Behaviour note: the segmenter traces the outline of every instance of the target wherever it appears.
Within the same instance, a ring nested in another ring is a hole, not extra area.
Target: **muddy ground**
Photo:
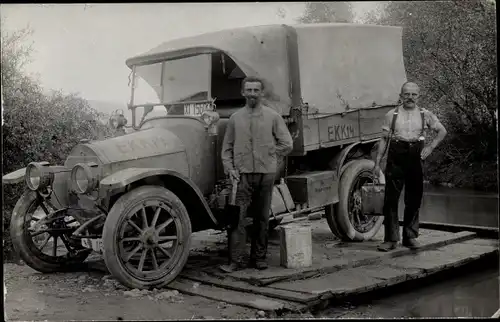
[[[54,321],[85,320],[152,320],[229,319],[264,319],[268,318],[287,319],[300,319],[315,318],[311,313],[295,314],[288,314],[278,317],[265,316],[263,312],[248,308],[215,301],[201,297],[193,296],[166,289],[149,291],[127,290],[118,283],[110,276],[98,271],[77,272],[73,273],[42,274],[35,271],[26,265],[7,263],[4,267],[4,280],[7,290],[7,294],[4,309],[9,321],[20,321],[45,320]],[[359,312],[352,306],[347,303],[334,309],[330,309],[328,313],[315,315],[321,318],[371,318],[377,316],[368,312]]]
[[[222,303],[199,297],[191,296],[164,289],[155,291],[127,291],[113,279],[103,273],[95,271],[71,273],[41,274],[24,265],[4,264],[4,279],[7,290],[5,309],[9,320],[138,320],[193,319],[219,319],[223,318],[240,319],[253,319],[259,316],[257,311],[228,304]]]
[[[209,319],[247,319],[266,318],[264,312],[248,308],[215,301],[201,297],[178,293],[177,291],[165,289],[148,291],[128,290],[111,277],[102,271],[95,269],[78,272],[47,274],[41,274],[21,262],[20,264],[4,263],[4,280],[7,291],[5,309],[8,320],[147,320]],[[221,246],[226,243],[224,234],[215,234],[212,230],[194,234],[192,242],[192,251],[203,251],[208,245],[213,246],[214,242]],[[296,315],[287,315],[282,318],[294,318]],[[313,317],[310,315],[298,316],[298,318]],[[100,255],[91,255],[96,259]]]

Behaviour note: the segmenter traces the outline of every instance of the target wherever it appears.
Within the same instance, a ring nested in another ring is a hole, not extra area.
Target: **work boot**
[[[411,238],[413,239],[403,240],[403,246],[404,246],[411,249],[418,249],[420,246],[419,242],[415,239]]]
[[[255,268],[259,270],[264,270],[268,268],[268,264],[264,261],[256,261],[255,264]]]
[[[268,268],[268,264],[266,262],[262,260],[258,261],[254,259],[251,259],[248,264],[249,269],[250,268],[253,268],[261,270],[267,269]]]
[[[396,249],[397,245],[397,242],[393,242],[387,241],[389,242],[385,242],[378,246],[378,250],[383,252],[387,252]]]
[[[231,264],[227,265],[221,265],[219,268],[223,271],[227,273],[231,273],[235,271],[237,271],[243,269],[242,265],[238,264],[240,263],[232,262]]]

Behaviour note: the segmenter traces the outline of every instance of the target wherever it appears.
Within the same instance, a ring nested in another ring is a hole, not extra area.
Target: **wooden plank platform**
[[[213,252],[205,259],[212,264],[198,262],[196,265],[188,265],[185,270],[187,274],[193,269],[197,271],[203,266],[202,270],[208,274],[221,278],[229,277],[246,282],[253,285],[263,286],[286,280],[310,278],[348,268],[377,263],[384,259],[400,256],[411,253],[409,249],[402,247],[386,253],[377,251],[377,246],[383,239],[383,233],[382,228],[373,240],[360,243],[342,243],[330,231],[325,219],[309,222],[313,230],[313,265],[307,268],[287,269],[280,266],[280,259],[279,244],[270,242],[268,249],[268,262],[270,266],[267,270],[261,271],[254,269],[247,269],[227,274],[218,269],[217,264],[223,263],[227,260]],[[421,251],[438,247],[448,244],[475,238],[476,234],[472,232],[461,232],[455,233],[424,229],[420,229]],[[225,256],[224,251],[219,254]]]
[[[227,246],[224,234],[214,232],[193,234],[193,246],[187,265],[179,277],[167,287],[191,295],[200,296],[214,300],[261,310],[266,312],[268,316],[277,316],[284,312],[292,312],[303,313],[310,309],[324,305],[333,300],[339,300],[368,293],[412,280],[419,279],[444,271],[456,268],[490,255],[498,255],[499,240],[495,240],[479,238],[475,232],[452,232],[427,229],[421,229],[419,240],[423,247],[418,250],[410,250],[401,246],[394,250],[386,253],[377,251],[376,247],[384,239],[382,230],[370,241],[359,243],[342,243],[331,233],[325,220],[310,221],[313,233],[313,264],[310,268],[288,269],[280,266],[279,255],[279,240],[277,235],[271,235],[268,253],[269,269],[262,271],[246,269],[229,274],[219,271],[218,265],[227,263]]]
[[[421,278],[439,271],[446,269],[460,266],[493,252],[498,249],[492,246],[484,246],[462,243],[458,243],[441,247],[434,250],[424,251],[413,254],[387,260],[377,265],[371,265],[344,270],[313,279],[297,281],[275,283],[271,287],[282,290],[286,290],[307,293],[316,294],[321,290],[326,288],[325,292],[331,292],[334,297],[344,296],[347,293],[355,294],[367,291],[377,287],[384,287],[402,282],[409,279]]]
[[[203,285],[224,289],[231,292],[252,294],[256,298],[272,299],[284,304],[278,310],[302,312],[332,300],[358,295],[408,281],[426,277],[441,271],[458,267],[492,254],[498,254],[498,240],[481,239],[473,232],[450,232],[425,229],[421,229],[419,240],[423,247],[416,251],[401,247],[386,253],[377,251],[376,247],[383,239],[382,231],[371,241],[359,243],[342,243],[334,238],[324,220],[310,222],[313,229],[313,266],[306,269],[287,269],[279,266],[279,248],[276,239],[270,241],[269,252],[269,269],[262,271],[246,269],[228,274],[218,271],[217,264],[226,263],[225,252],[220,248],[214,252],[213,247],[203,264],[204,257],[197,257],[197,264],[192,265],[181,274],[183,281],[197,282]],[[219,300],[239,305],[248,306],[246,302],[219,295]],[[217,301],[217,292],[211,292],[208,296]],[[205,296],[202,288],[196,295]],[[262,305],[260,309],[267,311]],[[273,307],[269,310],[277,312]],[[179,291],[184,291],[174,286]]]
[[[197,296],[200,296],[214,300],[264,311],[273,314],[278,314],[285,311],[302,312],[307,308],[307,305],[295,302],[290,302],[251,293],[247,292],[241,292],[230,290],[226,288],[219,287],[202,283],[193,283],[193,281],[181,278],[178,278],[170,284],[168,288],[174,289],[186,294]]]

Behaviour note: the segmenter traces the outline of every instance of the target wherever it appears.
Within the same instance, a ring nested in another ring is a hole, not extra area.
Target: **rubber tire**
[[[29,209],[37,200],[37,193],[27,189],[21,196],[14,207],[10,224],[10,234],[12,243],[14,250],[27,265],[37,271],[44,273],[64,272],[77,270],[82,268],[82,264],[92,251],[78,253],[78,255],[70,259],[65,258],[61,258],[57,260],[52,260],[51,256],[44,254],[47,258],[43,258],[29,247],[29,237],[25,235],[24,230],[25,218]]]
[[[349,193],[352,187],[354,180],[358,177],[361,172],[368,171],[372,171],[374,167],[374,163],[372,160],[364,159],[360,159],[358,160],[354,160],[348,164],[346,166],[341,176],[339,184],[339,202],[334,207],[335,209],[333,215],[337,224],[337,229],[342,236],[342,240],[347,241],[358,241],[358,242],[370,240],[372,239],[382,226],[384,220],[384,216],[379,216],[371,230],[365,233],[357,232],[349,219],[348,212]],[[380,179],[381,183],[385,183],[385,178],[382,172],[380,174]]]
[[[325,216],[330,229],[334,235],[343,241],[347,241],[348,240],[347,235],[343,234],[339,228],[339,224],[336,219],[336,213],[335,204],[332,204],[325,207]],[[340,179],[345,169],[345,168],[355,161],[356,160],[352,160],[343,165],[340,172]]]
[[[122,284],[130,288],[142,289],[161,288],[169,284],[180,274],[188,259],[190,251],[192,227],[190,218],[187,209],[179,198],[172,191],[160,186],[141,186],[121,196],[113,206],[110,211],[104,224],[102,237],[104,252],[103,256],[107,267],[111,274]],[[157,280],[149,281],[142,281],[135,278],[126,271],[119,260],[116,240],[116,234],[125,214],[138,204],[151,199],[161,200],[167,204],[172,208],[177,209],[182,228],[183,242],[182,254],[179,260],[174,266],[170,273]]]

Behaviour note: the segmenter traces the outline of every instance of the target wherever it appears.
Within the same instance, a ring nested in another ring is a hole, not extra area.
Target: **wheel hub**
[[[145,246],[149,248],[153,247],[157,245],[159,240],[159,237],[154,228],[147,228],[141,235],[141,241],[143,244]]]
[[[361,199],[361,195],[359,191],[355,191],[353,194],[353,211],[359,213],[361,210],[361,205],[362,201]]]

